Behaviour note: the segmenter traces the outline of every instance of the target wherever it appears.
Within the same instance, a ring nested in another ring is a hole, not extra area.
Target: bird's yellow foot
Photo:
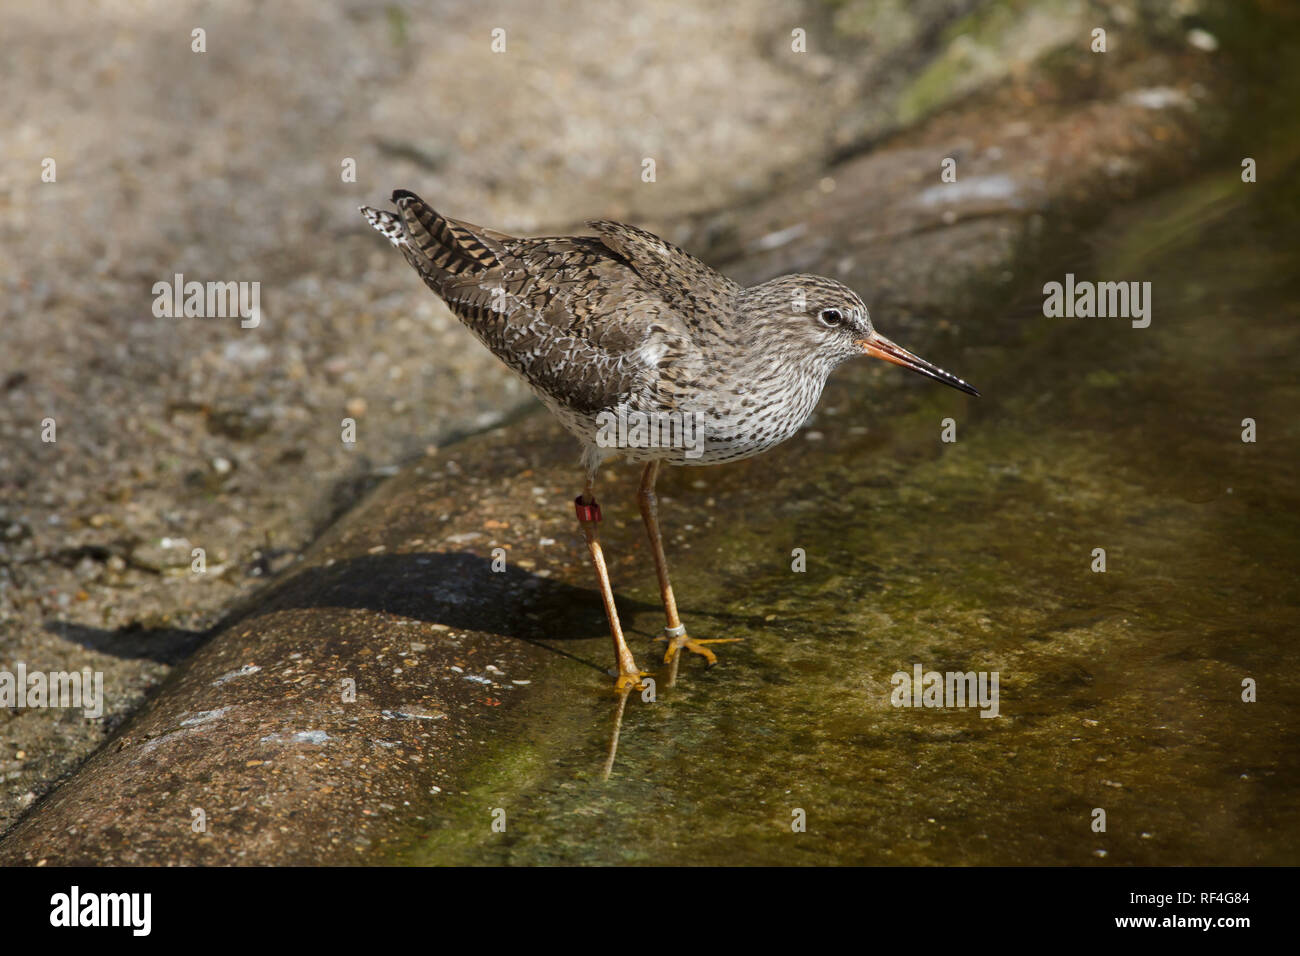
[[[650,672],[636,671],[627,671],[619,674],[616,680],[615,687],[615,692],[624,696],[634,690],[642,690],[647,686],[643,679],[652,676]]]
[[[704,645],[711,644],[742,642],[743,638],[712,639],[691,639],[682,628],[682,633],[675,635],[666,635],[656,638],[656,640],[667,641],[668,645],[664,658],[664,664],[671,663],[679,651],[683,649],[704,657],[706,661],[706,667],[711,668],[717,664],[717,656]]]

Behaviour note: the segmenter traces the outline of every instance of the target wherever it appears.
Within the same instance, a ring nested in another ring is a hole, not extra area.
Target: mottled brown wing
[[[644,404],[644,395],[656,393],[664,365],[693,352],[684,322],[649,283],[598,239],[582,237],[501,240],[498,252],[499,266],[480,273],[455,277],[444,283],[442,296],[484,343],[535,387],[578,412],[590,414],[625,403],[636,407]]]
[[[542,392],[575,411],[590,414],[626,402],[636,406],[672,399],[670,366],[688,367],[698,356],[683,318],[664,298],[660,283],[648,277],[649,261],[637,269],[629,259],[635,227],[610,224],[626,231],[621,250],[607,237],[516,238],[438,214],[417,196],[405,190],[394,193],[397,215],[362,209],[373,224],[397,246],[425,281],[490,350]]]
[[[598,232],[603,243],[622,258],[647,282],[652,286],[669,306],[681,314],[692,316],[699,322],[718,322],[733,314],[741,286],[665,239],[638,227],[610,220],[591,220],[586,224]]]

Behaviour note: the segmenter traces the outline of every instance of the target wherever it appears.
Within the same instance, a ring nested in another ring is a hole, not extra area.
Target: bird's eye
[[[840,326],[844,321],[843,313],[837,309],[829,308],[822,310],[819,314],[819,318],[822,323],[830,327]]]

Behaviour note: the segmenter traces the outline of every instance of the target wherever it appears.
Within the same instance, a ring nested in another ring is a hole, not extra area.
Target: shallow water
[[[573,662],[569,682],[547,681],[500,739],[517,741],[483,768],[468,795],[444,795],[414,860],[441,863],[1293,864],[1300,862],[1298,580],[1300,425],[1300,258],[1294,242],[1300,164],[1264,183],[1244,186],[1231,168],[1141,202],[1021,271],[1019,305],[985,302],[963,321],[968,347],[951,366],[983,388],[980,401],[927,385],[886,389],[864,364],[838,373],[814,426],[822,439],[798,438],[763,459],[706,471],[676,470],[664,481],[664,521],[684,619],[696,637],[744,636],[719,650],[725,665],[706,673],[692,659],[654,703],[628,702],[612,777],[601,779],[616,704],[595,692],[592,671]],[[1071,270],[1081,279],[1147,279],[1153,286],[1152,326],[1134,330],[1127,320],[1043,318],[1039,289]],[[1000,715],[988,720],[977,710],[891,707],[891,674],[924,670],[998,672]],[[654,604],[653,573],[641,547],[637,564],[616,566],[619,595]],[[627,620],[637,658],[650,662],[660,618],[648,610]],[[635,546],[637,527],[611,528],[611,550]],[[605,660],[606,638],[571,645],[590,660]],[[939,442],[941,418],[955,418],[958,442]],[[791,549],[807,549],[807,572],[791,571]],[[1242,442],[1242,419],[1256,419],[1258,441]],[[1242,702],[1245,679],[1257,681],[1258,703]],[[493,808],[506,811],[505,833],[490,829]],[[1105,548],[1106,573],[1093,572],[1093,548]],[[792,832],[796,810],[806,813],[806,832]],[[1106,832],[1094,831],[1095,809],[1106,811]]]

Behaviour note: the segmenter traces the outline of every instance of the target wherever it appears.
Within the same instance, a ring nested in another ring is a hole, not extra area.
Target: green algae
[[[1046,3],[1032,3],[1027,0],[997,0],[991,3],[983,3],[945,29],[940,39],[940,52],[925,70],[909,84],[900,97],[897,108],[898,120],[905,125],[914,123],[961,96],[1007,74],[1017,62],[1023,63],[1044,56],[1072,42],[1083,44],[1087,37],[1083,5],[1073,0],[1052,0]]]

